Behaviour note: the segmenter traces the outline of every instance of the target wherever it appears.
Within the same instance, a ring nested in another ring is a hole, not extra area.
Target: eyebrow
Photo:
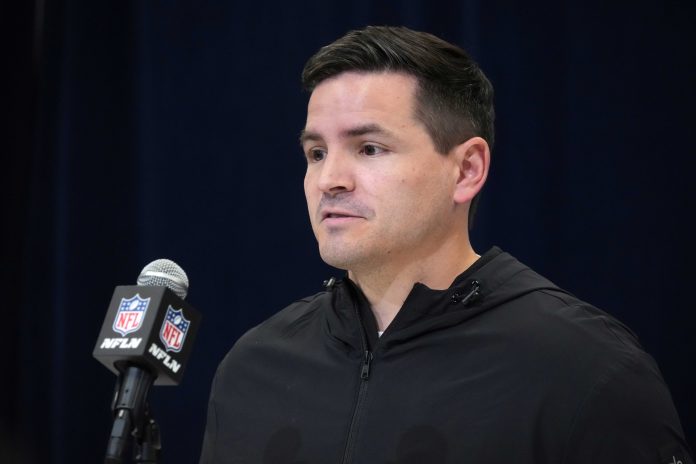
[[[394,135],[389,131],[377,124],[373,123],[366,124],[350,128],[345,130],[340,133],[340,138],[347,138],[358,137],[363,135],[372,134],[383,135],[394,139]],[[324,137],[319,133],[314,131],[302,130],[299,139],[301,145],[308,141],[322,141]]]

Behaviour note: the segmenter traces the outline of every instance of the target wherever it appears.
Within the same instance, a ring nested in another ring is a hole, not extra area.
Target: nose
[[[327,153],[324,159],[319,163],[317,175],[317,186],[320,191],[333,196],[343,192],[354,190],[355,184],[353,165],[349,155],[337,152],[333,153]]]

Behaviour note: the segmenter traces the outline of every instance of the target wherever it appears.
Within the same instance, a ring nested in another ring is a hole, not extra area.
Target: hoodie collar
[[[458,324],[475,316],[531,291],[546,288],[560,290],[556,286],[499,248],[493,246],[471,266],[455,278],[451,286],[444,290],[434,290],[421,283],[415,283],[400,310],[381,338],[377,338],[377,326],[368,302],[363,293],[347,276],[333,284],[329,290],[333,292],[332,311],[328,312],[328,326],[332,336],[361,351],[368,349],[373,350],[378,346],[383,349],[395,344],[403,342],[427,332]],[[513,276],[519,277],[511,283]]]

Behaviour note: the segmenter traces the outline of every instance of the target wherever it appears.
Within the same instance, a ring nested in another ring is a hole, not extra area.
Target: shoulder
[[[505,252],[499,252],[491,257],[474,276],[482,285],[480,306],[486,319],[501,327],[505,335],[521,341],[528,341],[531,347],[541,344],[550,345],[569,350],[580,350],[588,355],[602,351],[609,351],[623,354],[642,350],[635,334],[625,325],[609,314],[567,292]]]
[[[321,329],[322,314],[330,307],[331,299],[329,294],[323,292],[295,301],[265,321],[247,331],[234,345],[219,364],[213,380],[209,401],[207,422],[201,462],[209,462],[223,455],[229,460],[235,444],[218,436],[229,436],[234,431],[241,434],[239,417],[253,417],[254,412],[263,409],[262,403],[264,396],[258,392],[265,386],[277,384],[279,373],[286,372],[298,363],[298,353],[305,349],[303,343],[321,338],[314,335]]]
[[[254,359],[252,355],[262,353],[269,350],[274,351],[282,350],[288,344],[294,340],[310,338],[307,332],[318,332],[321,328],[321,324],[324,314],[331,306],[331,295],[327,292],[322,292],[297,300],[258,325],[250,329],[238,339],[222,361],[218,369],[218,374],[226,369],[230,364],[247,359]]]
[[[320,315],[322,311],[328,309],[331,305],[331,294],[328,292],[321,292],[316,294],[303,298],[292,303],[249,331],[241,337],[237,344],[242,344],[265,337],[274,336],[286,337],[300,331]]]
[[[491,318],[505,330],[511,339],[526,343],[529,347],[547,350],[551,349],[559,356],[571,356],[576,359],[585,359],[603,364],[610,360],[631,357],[642,357],[644,353],[637,336],[624,324],[606,312],[559,289],[548,288],[531,291],[512,300],[489,312]]]
[[[637,337],[627,326],[609,314],[559,289],[543,289],[526,294],[511,304],[503,318],[510,327],[507,333],[516,342],[517,350],[527,360],[530,371],[537,368],[545,370],[544,379],[549,387],[558,390],[553,394],[556,401],[568,402],[568,409],[564,409],[568,421],[564,463],[605,462],[663,462],[659,459],[675,456],[683,462],[690,462],[679,419],[668,388],[655,361],[641,346]],[[554,395],[562,393],[563,398]]]
[[[654,360],[642,350],[619,358],[607,365],[585,392],[573,418],[573,424],[566,441],[566,463],[604,462],[675,462],[692,463],[678,415],[668,389]]]

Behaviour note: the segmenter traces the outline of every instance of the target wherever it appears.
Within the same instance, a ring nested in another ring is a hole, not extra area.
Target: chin
[[[320,246],[320,256],[325,263],[333,267],[347,271],[355,268],[359,263],[364,261],[364,257],[362,257],[360,253],[345,246],[337,246],[335,243],[330,246]]]
[[[350,267],[349,260],[339,257],[333,255],[329,255],[322,253],[320,253],[323,261],[330,266],[335,268],[344,270],[348,271]]]

